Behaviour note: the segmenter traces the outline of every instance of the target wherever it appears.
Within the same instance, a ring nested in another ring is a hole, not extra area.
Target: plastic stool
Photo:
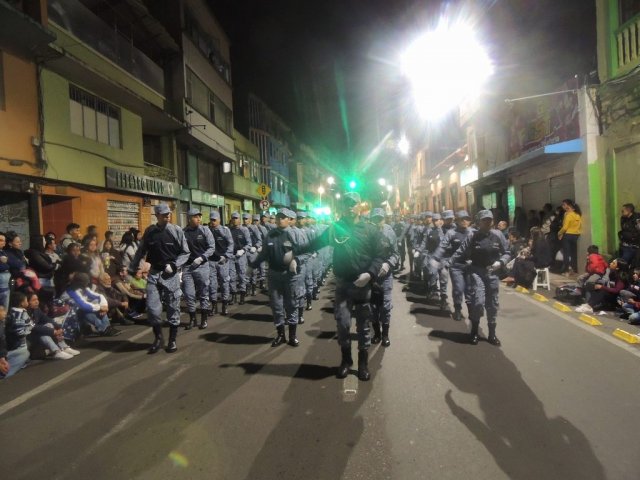
[[[542,269],[536,269],[536,276],[533,283],[533,289],[534,291],[538,289],[538,287],[545,288],[548,290],[551,290],[550,281],[550,275],[549,268]]]

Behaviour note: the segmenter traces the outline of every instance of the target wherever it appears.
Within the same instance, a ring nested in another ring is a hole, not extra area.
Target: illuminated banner
[[[511,126],[510,131],[510,159],[515,159],[528,152],[548,145],[580,138],[578,97],[575,92],[567,93],[514,102],[510,104],[509,121]]]

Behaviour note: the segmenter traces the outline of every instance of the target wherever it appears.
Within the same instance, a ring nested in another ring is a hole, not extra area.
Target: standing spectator
[[[9,297],[11,274],[7,254],[4,249],[6,245],[6,237],[4,233],[0,232],[0,306],[4,306],[4,315],[6,316],[9,306]]]
[[[620,218],[621,230],[617,233],[621,243],[620,248],[620,256],[627,262],[632,264],[636,258],[640,247],[640,215],[635,212],[635,206],[630,203],[622,205],[621,220]]]
[[[67,250],[70,243],[79,243],[81,237],[80,230],[80,225],[76,223],[69,223],[66,228],[66,232],[61,238],[59,244],[59,254],[64,254]]]
[[[119,249],[121,253],[121,258],[122,266],[128,268],[136,254],[138,246],[135,240],[134,235],[131,231],[127,231],[122,237],[120,244]]]
[[[558,233],[558,239],[562,241],[563,263],[563,268],[562,273],[566,273],[577,272],[577,246],[578,240],[581,234],[582,226],[581,212],[579,206],[569,199],[565,199],[561,204],[565,212],[563,219],[562,227]]]
[[[547,222],[549,222],[554,213],[552,205],[550,203],[546,203],[540,212],[540,225],[543,230],[543,234],[545,235],[549,234]],[[547,225],[547,227],[545,230],[545,225]]]

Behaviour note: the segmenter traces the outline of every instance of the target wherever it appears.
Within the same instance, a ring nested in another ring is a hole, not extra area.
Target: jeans
[[[562,241],[563,265],[563,271],[567,271],[570,266],[574,272],[577,272],[577,245],[580,235],[570,234],[564,234]]]
[[[0,273],[0,305],[4,305],[6,311],[8,311],[9,307],[9,300],[10,284],[11,276],[8,271]]]
[[[638,248],[637,247],[629,246],[622,245],[621,247],[620,245],[620,256],[629,264],[631,264],[635,257],[638,250]]]
[[[107,315],[99,316],[96,313],[90,312],[91,313],[83,312],[79,314],[79,319],[83,322],[88,323],[95,328],[98,333],[104,333],[110,325]]]
[[[0,374],[0,378],[8,378],[16,373],[21,369],[28,363],[30,355],[27,345],[25,345],[13,350],[9,351],[7,355],[7,360],[9,364],[9,370],[7,374],[3,377]]]
[[[53,353],[63,349],[68,348],[68,345],[63,341],[55,343],[57,342],[49,336],[42,336],[38,338],[40,343],[44,348],[49,350]]]

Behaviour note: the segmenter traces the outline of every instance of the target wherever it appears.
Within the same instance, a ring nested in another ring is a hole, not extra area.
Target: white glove
[[[318,254],[319,253],[315,252],[310,256],[313,258],[317,258]]]
[[[196,266],[200,266],[201,265],[203,261],[202,257],[197,257],[193,262]]]
[[[242,257],[240,256],[244,255],[245,251],[242,249],[241,249],[236,252],[236,257]]]
[[[223,256],[224,257],[221,257],[219,261],[218,260],[219,265],[223,265],[227,262],[227,258]]]
[[[294,258],[289,264],[289,271],[292,273],[296,274],[297,272],[297,262]]]
[[[257,250],[255,246],[254,248],[253,245],[250,249],[250,253],[256,253]]]
[[[262,251],[262,247],[258,247],[257,251],[260,253]]]
[[[371,280],[371,275],[368,273],[361,273],[358,278],[353,282],[356,287],[361,288],[367,285]]]
[[[293,252],[291,251],[287,251],[283,257],[283,263],[288,265],[293,259]]]
[[[418,258],[420,254],[417,250],[414,250],[413,255],[414,258]]]
[[[494,262],[488,269],[491,272],[493,272],[500,269],[502,267],[502,263],[499,261]]]
[[[164,271],[166,274],[170,274],[174,273],[173,267],[169,264],[167,264],[164,270]]]
[[[385,277],[388,273],[390,270],[390,266],[387,262],[383,263],[378,274],[378,277]]]

